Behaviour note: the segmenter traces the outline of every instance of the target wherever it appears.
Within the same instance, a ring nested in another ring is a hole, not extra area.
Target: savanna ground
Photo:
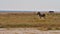
[[[15,12],[12,13],[12,12],[10,13],[10,12],[0,12],[0,34],[60,34],[60,13],[53,13],[53,14],[47,13],[46,11],[45,14],[46,14],[46,16],[45,19],[43,18],[40,19],[40,17],[37,14],[36,12],[17,12],[16,14]],[[59,31],[55,31],[55,30],[59,30]],[[50,30],[53,30],[53,31],[50,31]],[[48,31],[49,30],[49,31]]]
[[[1,14],[0,12],[0,28],[22,28],[20,27],[25,28],[36,28],[40,30],[60,30],[60,13],[56,13],[50,14],[46,12],[45,14],[46,14],[45,20],[44,18],[39,19],[41,18],[35,13],[37,12],[23,12],[11,13],[5,12],[7,13],[2,12]]]

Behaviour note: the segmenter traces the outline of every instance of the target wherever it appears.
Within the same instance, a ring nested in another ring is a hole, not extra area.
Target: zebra
[[[44,19],[46,15],[44,13],[42,14],[39,12],[37,12],[37,14],[41,19],[43,17]]]

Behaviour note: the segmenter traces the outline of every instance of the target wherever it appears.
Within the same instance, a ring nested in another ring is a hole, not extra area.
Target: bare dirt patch
[[[38,30],[35,28],[8,28],[10,29],[4,28],[0,28],[0,34],[60,34],[60,31],[59,30],[55,30],[45,31]]]

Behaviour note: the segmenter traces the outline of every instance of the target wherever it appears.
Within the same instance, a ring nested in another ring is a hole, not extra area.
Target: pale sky
[[[60,11],[60,0],[0,0],[0,10],[16,10],[29,11],[47,11],[51,10],[56,11]]]

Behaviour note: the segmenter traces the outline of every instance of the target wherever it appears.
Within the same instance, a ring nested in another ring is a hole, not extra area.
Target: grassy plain
[[[43,18],[40,19],[38,15],[37,16],[35,12],[29,13],[31,12],[23,13],[19,13],[21,12],[17,13],[9,13],[3,14],[5,13],[1,14],[0,15],[0,28],[11,28],[9,27],[13,28],[20,27],[18,28],[22,27],[26,28],[25,27],[38,28],[40,30],[60,30],[60,13],[52,13],[54,14],[44,13],[46,14],[46,18],[45,19]]]

